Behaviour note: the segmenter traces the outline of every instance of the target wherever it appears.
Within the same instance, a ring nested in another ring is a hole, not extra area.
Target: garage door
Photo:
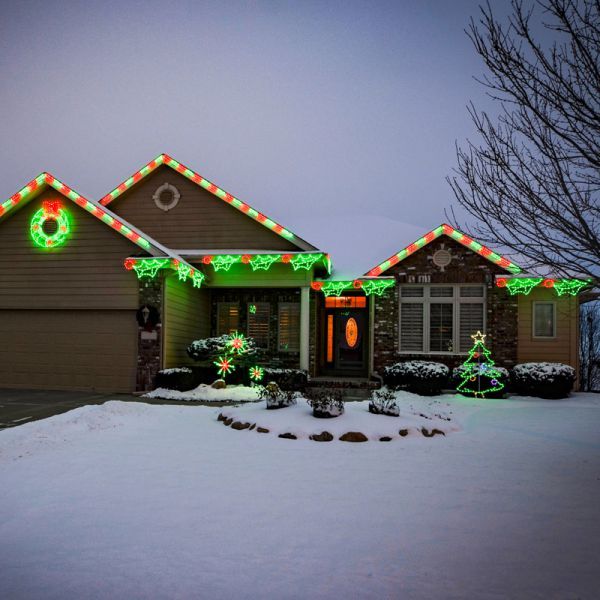
[[[137,358],[137,325],[134,311],[118,310],[0,310],[0,387],[89,390],[116,392],[129,392],[134,390]]]

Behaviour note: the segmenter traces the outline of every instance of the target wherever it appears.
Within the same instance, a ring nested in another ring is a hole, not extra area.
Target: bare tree
[[[494,118],[470,105],[469,111],[480,138],[480,143],[469,142],[465,148],[457,147],[458,166],[449,181],[458,202],[475,220],[475,225],[465,228],[483,241],[505,247],[523,267],[538,272],[549,266],[556,275],[569,276],[576,272],[600,282],[600,0],[538,0],[526,6],[521,0],[512,0],[512,14],[504,25],[494,17],[490,4],[482,7],[479,22],[472,20],[467,33],[485,64],[487,73],[480,81],[499,104],[499,116]],[[540,41],[542,27],[551,32],[553,43]]]
[[[587,391],[595,391],[600,392],[600,301],[592,301],[581,306],[580,330],[580,373],[581,389]]]

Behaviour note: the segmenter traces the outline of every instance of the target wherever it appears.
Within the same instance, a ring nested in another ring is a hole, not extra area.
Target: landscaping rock
[[[220,379],[216,380],[211,384],[211,386],[212,388],[217,389],[225,389],[226,387],[226,383],[224,380]]]
[[[224,415],[221,413],[219,413],[218,417],[218,421],[224,421],[225,419]]]
[[[348,432],[344,434],[339,438],[340,441],[351,442],[367,442],[368,438],[364,434],[360,432]]]
[[[223,424],[227,426],[230,426],[232,423],[233,422],[233,418],[226,418],[223,420]]]
[[[245,423],[238,421],[236,421],[232,423],[231,428],[237,430],[242,430],[247,429],[250,427],[250,423]]]
[[[388,436],[382,436],[384,437],[380,437],[379,440],[381,442],[388,442],[392,441],[392,438]]]
[[[259,433],[269,433],[269,429],[261,427],[257,427],[256,430]]]
[[[256,426],[255,422],[254,424],[252,424],[249,428],[249,430],[253,430]]]
[[[314,441],[321,442],[329,442],[333,440],[334,436],[330,433],[326,431],[324,431],[319,434],[314,434],[310,436],[310,439]]]
[[[445,436],[445,432],[442,431],[438,429],[433,429],[432,431],[432,435],[440,434]]]
[[[297,438],[294,434],[288,433],[283,433],[278,436],[279,438],[288,439],[297,439]]]
[[[408,434],[408,430],[406,429],[403,429],[399,430],[399,435],[403,437],[407,436]]]

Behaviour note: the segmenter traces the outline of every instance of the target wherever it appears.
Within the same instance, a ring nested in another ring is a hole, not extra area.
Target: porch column
[[[300,301],[300,369],[309,371],[309,346],[310,324],[310,288],[307,286],[301,288]]]

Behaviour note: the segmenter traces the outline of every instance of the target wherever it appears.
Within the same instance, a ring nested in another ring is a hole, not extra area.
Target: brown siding
[[[0,308],[93,308],[132,309],[138,306],[138,284],[135,274],[124,269],[122,260],[131,254],[138,254],[141,249],[73,203],[51,190],[45,190],[36,198],[15,213],[0,221]],[[34,245],[30,237],[30,220],[34,212],[40,208],[42,200],[59,198],[65,206],[71,219],[71,234],[64,245],[52,250],[43,249]]]
[[[528,295],[519,295],[518,300],[518,362],[538,362],[542,361],[559,362],[571,365],[578,371],[578,301],[576,297],[568,296],[557,296],[552,289],[536,288]],[[556,337],[548,339],[534,338],[532,325],[533,315],[533,304],[537,301],[552,301],[556,303]]]
[[[134,310],[0,310],[0,387],[89,390],[108,392],[129,392],[135,389],[137,338],[137,325]]]
[[[222,200],[168,167],[161,166],[110,204],[109,208],[162,243],[174,249],[242,249],[295,250],[296,246],[226,203]],[[179,190],[181,197],[176,207],[167,212],[157,208],[152,197],[157,188],[165,182],[172,184]]]
[[[164,368],[195,364],[188,356],[185,350],[192,340],[210,336],[210,292],[206,289],[196,289],[188,282],[183,283],[179,281],[175,273],[165,278],[165,292],[163,333],[164,337]]]

